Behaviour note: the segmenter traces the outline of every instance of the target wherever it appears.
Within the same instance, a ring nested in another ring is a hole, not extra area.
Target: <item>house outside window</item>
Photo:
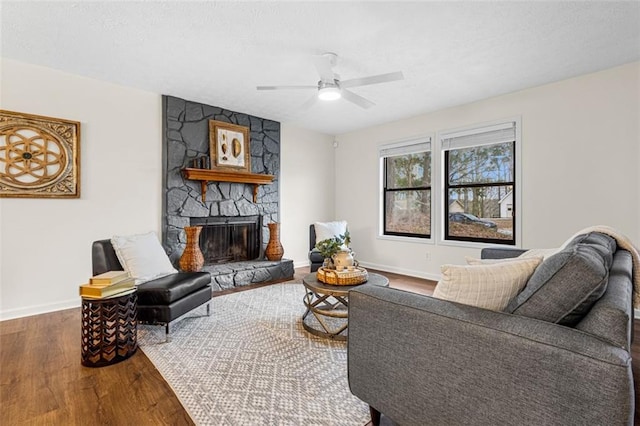
[[[519,144],[517,140],[517,122],[514,120],[493,125],[453,132],[444,133],[440,135],[443,163],[443,186],[444,192],[443,241],[475,242],[512,245],[516,244],[517,211],[516,195],[520,191],[516,175]]]
[[[426,239],[431,238],[431,171],[432,167],[431,144],[431,137],[379,147],[382,175],[381,235],[385,236],[408,237]]]

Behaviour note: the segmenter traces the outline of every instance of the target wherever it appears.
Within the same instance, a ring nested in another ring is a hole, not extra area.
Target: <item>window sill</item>
[[[488,242],[477,242],[465,241],[443,240],[438,241],[438,245],[465,248],[472,248],[476,249],[500,247],[505,248],[521,248],[518,244],[514,245],[504,244],[499,244]]]
[[[413,243],[422,244],[427,244],[434,245],[435,243],[433,237],[427,239],[423,238],[410,237],[390,235],[378,235],[376,238],[380,240],[384,240],[393,241]]]

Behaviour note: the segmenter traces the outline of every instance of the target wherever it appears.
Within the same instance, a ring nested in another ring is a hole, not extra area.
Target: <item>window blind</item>
[[[496,125],[483,127],[456,132],[445,133],[441,135],[442,149],[447,150],[484,145],[508,142],[512,142],[516,140],[516,131],[515,122],[507,122]]]
[[[429,137],[418,140],[415,140],[397,144],[381,146],[379,149],[379,154],[381,158],[387,157],[404,155],[416,153],[423,152],[431,151],[431,138]]]

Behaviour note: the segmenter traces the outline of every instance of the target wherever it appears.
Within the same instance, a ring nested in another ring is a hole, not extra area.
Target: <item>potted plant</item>
[[[344,234],[320,241],[316,244],[316,248],[324,258],[323,267],[333,269],[334,267],[334,260],[339,253],[344,252],[344,254],[340,257],[351,257],[351,265],[353,265],[353,257],[351,254],[351,249],[348,247],[351,241],[350,235],[347,230]],[[340,260],[338,264],[344,264],[344,260]]]

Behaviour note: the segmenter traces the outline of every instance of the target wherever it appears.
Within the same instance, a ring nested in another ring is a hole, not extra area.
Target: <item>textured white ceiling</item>
[[[239,111],[331,134],[338,134],[600,70],[640,59],[640,2],[258,2],[111,2],[1,2],[1,56],[107,81]],[[297,91],[257,92],[256,85],[313,85],[319,80],[311,56],[328,51],[336,52],[340,58],[335,70],[344,79],[402,70],[406,80],[352,89],[377,104],[367,111],[345,101],[319,102],[306,111],[300,108],[313,92]]]

